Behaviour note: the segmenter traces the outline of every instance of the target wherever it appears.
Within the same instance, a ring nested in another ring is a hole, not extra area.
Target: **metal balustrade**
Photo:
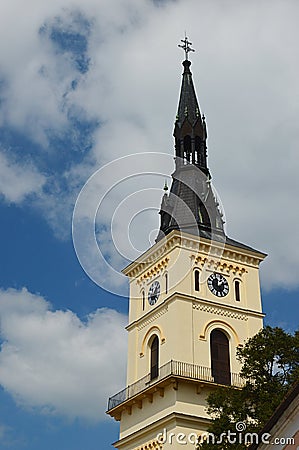
[[[151,380],[150,374],[149,374],[130,385],[113,396],[109,398],[108,405],[108,411],[112,409],[143,391],[149,387],[154,385],[158,382],[170,376],[175,376],[202,381],[215,383],[215,381],[210,368],[202,366],[172,360],[159,368],[159,373],[158,377]],[[245,383],[238,374],[231,373],[231,385],[235,387],[241,387]]]

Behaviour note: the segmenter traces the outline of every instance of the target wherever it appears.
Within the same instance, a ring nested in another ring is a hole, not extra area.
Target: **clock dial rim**
[[[157,302],[160,295],[161,287],[160,289],[160,284],[158,280],[156,280],[150,285],[148,293],[148,303],[152,306]]]
[[[222,274],[215,272],[213,272],[208,278],[207,282],[210,292],[218,298],[222,298],[228,295],[229,291],[229,285],[227,280]]]

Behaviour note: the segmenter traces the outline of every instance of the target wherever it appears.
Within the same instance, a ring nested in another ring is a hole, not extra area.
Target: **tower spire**
[[[188,59],[188,53],[195,50],[191,48],[192,43],[185,37],[178,46],[184,50],[186,59],[182,63],[184,68],[182,76],[182,81],[177,114],[174,128],[176,169],[173,175],[173,180],[169,194],[163,197],[160,213],[161,217],[161,226],[157,240],[161,239],[164,235],[169,233],[175,228],[193,234],[211,238],[211,233],[224,237],[222,214],[218,208],[218,203],[210,183],[211,177],[207,162],[207,133],[205,116],[201,114],[190,70],[191,63]]]
[[[192,44],[186,36],[185,39],[180,41],[184,43],[178,46],[184,49],[186,58],[182,63],[184,68],[177,114],[174,131],[176,153],[177,161],[182,160],[187,163],[193,163],[208,175],[206,148],[206,143],[207,135],[205,122],[201,115],[190,69],[191,63],[188,59],[188,53],[195,50],[190,47]]]

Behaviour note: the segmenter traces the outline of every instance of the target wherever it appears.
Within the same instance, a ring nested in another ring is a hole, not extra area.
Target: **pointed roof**
[[[192,74],[190,70],[191,62],[186,59],[183,63],[184,70],[182,76],[182,80],[178,108],[174,130],[173,134],[176,141],[176,161],[178,166],[180,159],[199,167],[208,177],[209,173],[207,165],[207,154],[206,149],[207,131],[205,117],[201,115],[199,106],[192,78]]]
[[[199,118],[201,122],[201,116],[200,111],[192,78],[192,74],[190,70],[191,62],[188,60],[183,61],[184,71],[182,77],[182,81],[181,90],[178,109],[176,120],[178,124],[181,128],[186,118],[192,126]]]
[[[217,235],[224,236],[223,221],[222,213],[219,207],[217,199],[211,185],[209,177],[193,164],[187,164],[178,168],[172,175],[173,179],[170,192],[163,195],[160,213],[161,217],[161,223],[158,241],[165,235],[176,229],[195,235],[205,237],[210,237],[211,233],[215,236]]]
[[[157,242],[174,230],[178,230],[193,235],[220,242],[257,253],[261,253],[244,244],[229,238],[225,232],[223,215],[216,195],[211,184],[211,177],[207,162],[207,134],[205,116],[201,116],[190,69],[191,63],[188,59],[188,53],[193,50],[190,46],[191,45],[186,36],[181,46],[185,52],[184,68],[177,115],[174,129],[175,147],[175,170],[172,176],[172,183],[169,191],[165,189],[159,214],[161,218],[160,229],[156,240]]]
[[[188,52],[193,51],[186,36],[181,46],[185,51],[186,58],[182,63],[184,68],[177,114],[174,131],[176,154],[176,170],[172,176],[173,180],[169,193],[165,192],[163,198],[160,212],[161,218],[161,224],[158,239],[176,229],[183,230],[188,233],[204,236],[217,235],[223,237],[224,235],[222,212],[219,208],[219,204],[211,185],[211,178],[207,163],[206,141],[207,137],[205,118],[201,116],[200,110],[190,70],[191,63],[188,59]]]

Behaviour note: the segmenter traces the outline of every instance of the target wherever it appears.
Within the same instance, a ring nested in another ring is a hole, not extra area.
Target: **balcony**
[[[172,376],[197,381],[219,384],[222,382],[215,382],[215,381],[210,368],[178,361],[171,360],[159,368],[159,373],[158,377],[151,380],[150,374],[149,374],[130,385],[113,396],[109,398],[108,405],[108,412],[123,403],[163,380]],[[243,387],[244,381],[238,374],[230,373],[231,386],[238,387]]]

